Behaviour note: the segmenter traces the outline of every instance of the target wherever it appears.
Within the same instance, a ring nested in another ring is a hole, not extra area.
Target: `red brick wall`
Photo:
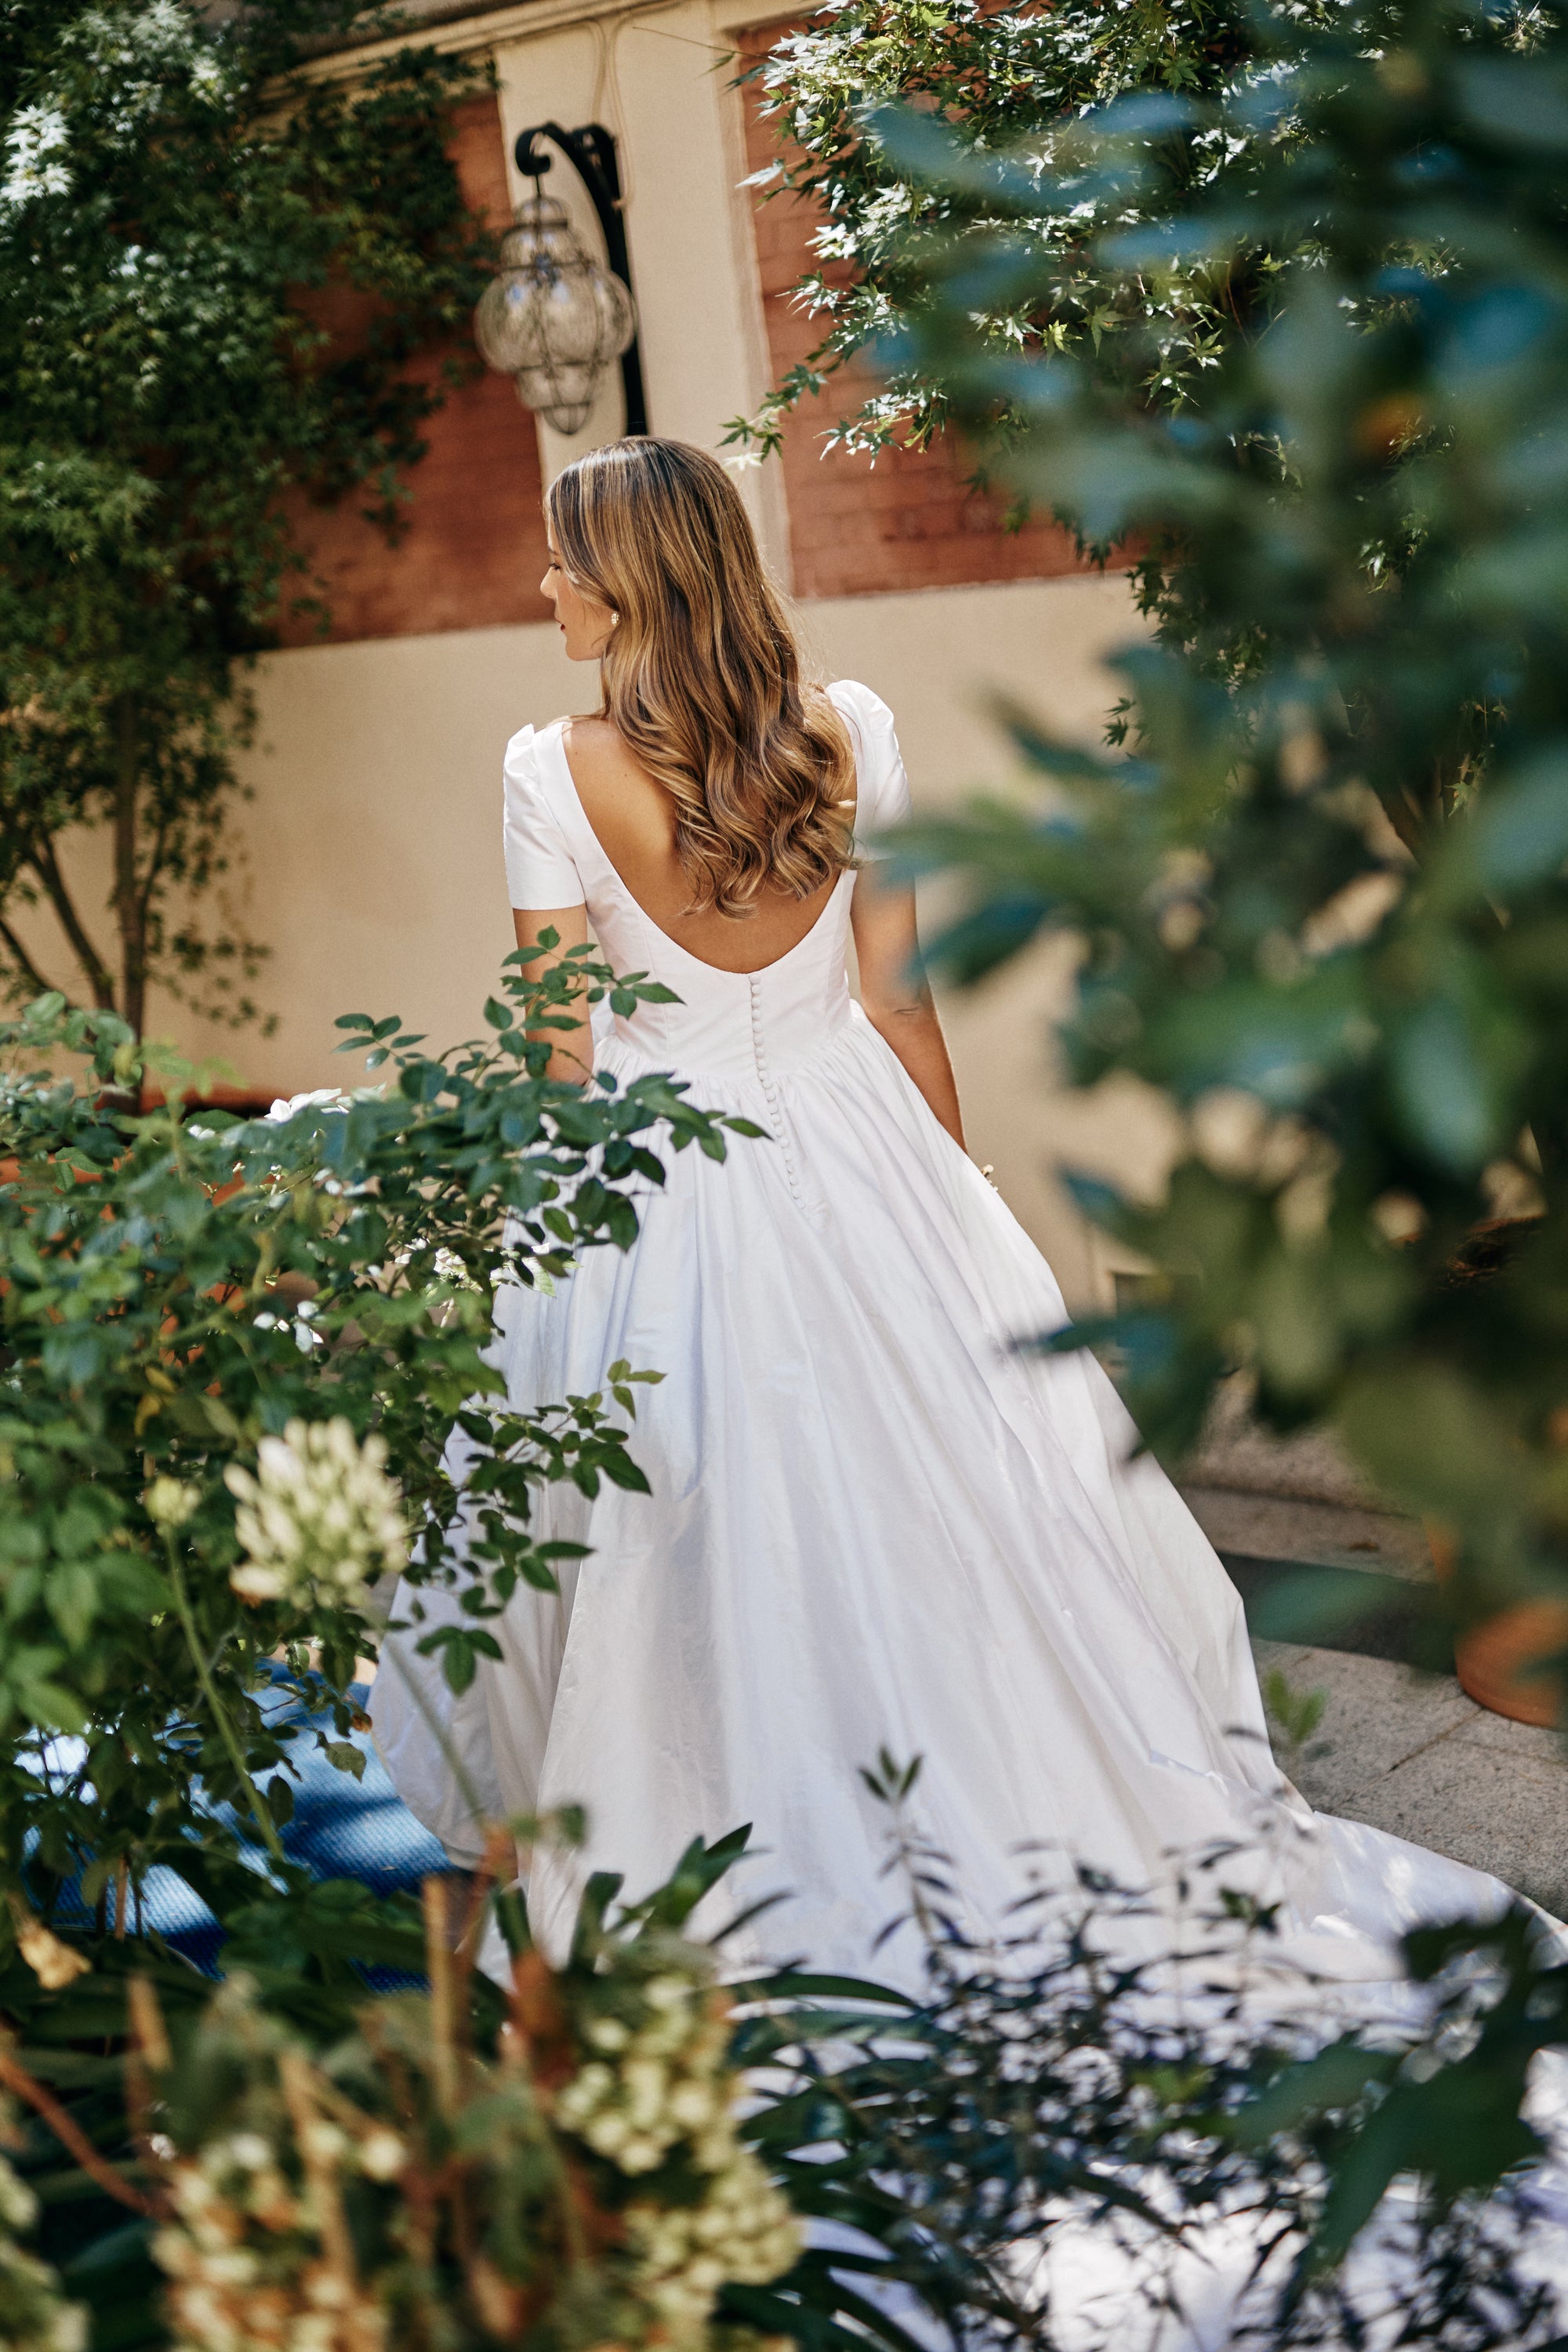
[[[330,509],[296,498],[289,507],[296,540],[324,583],[332,617],[327,641],[351,641],[542,620],[551,614],[537,588],[546,562],[538,446],[533,416],[520,404],[510,381],[489,370],[451,394],[424,430],[428,453],[409,477],[405,530],[395,549],[360,513],[353,493]],[[511,219],[497,98],[491,93],[463,104],[457,114],[454,154],[468,201],[501,226]],[[312,621],[296,616],[280,633],[285,645],[321,642]],[[437,354],[422,362],[427,379],[438,371]]]
[[[1005,502],[967,489],[964,455],[948,436],[925,451],[892,450],[871,461],[837,449],[824,456],[823,434],[858,406],[870,381],[852,367],[794,412],[785,428],[782,458],[796,593],[809,598],[1061,575],[1082,568],[1070,535],[1050,520],[1031,521],[1016,533],[1003,529]],[[808,240],[820,216],[816,207],[793,195],[758,194],[753,226],[772,374],[775,383],[820,341],[823,321],[791,304],[790,290],[815,260]],[[754,84],[745,90],[748,168],[759,172],[776,160],[774,127],[758,113]],[[791,25],[782,22],[748,31],[740,41],[744,64],[754,62]]]

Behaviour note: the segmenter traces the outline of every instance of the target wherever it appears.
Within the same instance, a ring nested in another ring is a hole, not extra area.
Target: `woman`
[[[975,1927],[996,1926],[1019,1891],[1026,1842],[1142,1884],[1176,1850],[1241,1841],[1259,1891],[1284,1899],[1281,1958],[1340,1979],[1390,1979],[1390,1940],[1418,1917],[1499,1901],[1497,1882],[1365,1827],[1313,1817],[1272,1765],[1240,1608],[1215,1555],[1154,1463],[1129,1460],[1132,1429],[1091,1357],[1022,1358],[1006,1344],[1066,1319],[1051,1273],[965,1151],[954,1082],[918,958],[911,894],[878,883],[874,838],[909,808],[891,714],[864,686],[809,689],[732,482],[712,459],[681,444],[637,437],[594,452],[563,472],[548,496],[550,596],[571,658],[602,663],[601,710],[514,737],[505,757],[505,853],[519,944],[553,929],[563,951],[594,934],[607,962],[664,981],[676,997],[558,1045],[556,1075],[675,1070],[698,1101],[763,1128],[718,1167],[694,1151],[672,1160],[631,1250],[593,1249],[555,1295],[504,1294],[499,1347],[521,1406],[595,1390],[616,1358],[665,1375],[640,1409],[635,1445],[653,1494],[546,1492],[544,1532],[593,1547],[556,1597],[521,1591],[498,1625],[503,1654],[458,1701],[406,1634],[375,1685],[375,1732],[403,1795],[459,1860],[477,1850],[473,1797],[498,1816],[584,1804],[586,1854],[540,1857],[529,1895],[537,1934],[560,1946],[584,1867],[624,1870],[635,1895],[658,1883],[695,1832],[711,1841],[748,1822],[767,1858],[710,1900],[710,1916],[776,1886],[788,1897],[746,1931],[739,1958],[806,1954],[816,1968],[863,1969],[898,1894],[884,1882],[889,1822],[859,1768],[921,1756],[921,1827],[955,1862]],[[851,1001],[845,962],[853,935],[861,1001]]]

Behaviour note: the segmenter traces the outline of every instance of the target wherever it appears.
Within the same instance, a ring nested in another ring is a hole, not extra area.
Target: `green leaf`
[[[1507,899],[1558,875],[1568,859],[1568,755],[1545,753],[1509,776],[1497,779],[1442,850],[1435,880],[1436,888],[1450,898],[1461,887]]]
[[[31,1719],[46,1728],[78,1737],[85,1734],[89,1727],[89,1714],[79,1696],[49,1676],[32,1679],[16,1678],[17,1691]]]
[[[626,1491],[646,1494],[651,1491],[646,1475],[629,1454],[613,1446],[595,1457],[598,1466],[614,1485]]]
[[[1408,1139],[1443,1166],[1463,1174],[1476,1171],[1507,1142],[1515,1118],[1511,1083],[1520,1059],[1516,1038],[1500,1019],[1489,1020],[1478,1005],[1457,994],[1433,998],[1390,1024],[1389,1045],[1394,1095]]]
[[[92,1570],[82,1561],[69,1560],[56,1565],[49,1572],[45,1582],[45,1598],[50,1613],[72,1652],[82,1648],[90,1633],[98,1611],[98,1591]]]

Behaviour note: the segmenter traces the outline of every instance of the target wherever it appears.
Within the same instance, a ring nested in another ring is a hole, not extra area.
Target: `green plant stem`
[[[477,1787],[399,1649],[392,1646],[387,1653],[469,1808],[469,1821],[478,1828],[489,1826]],[[498,1880],[492,1888],[491,1898],[509,1953],[514,1958],[531,1948],[532,1940],[525,1904],[511,1888],[502,1888]]]
[[[275,1825],[247,1768],[241,1743],[221,1698],[202,1646],[174,1537],[165,1529],[165,1541],[176,1608],[200,1685],[263,1841],[275,1861],[286,1865],[287,1858]]]

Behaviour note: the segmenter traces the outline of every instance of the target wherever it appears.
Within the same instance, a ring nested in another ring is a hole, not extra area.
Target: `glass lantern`
[[[630,346],[636,331],[636,310],[627,287],[592,256],[573,230],[562,204],[543,194],[536,180],[534,192],[518,209],[514,226],[502,241],[500,270],[483,293],[475,313],[475,333],[480,352],[489,366],[514,378],[520,399],[564,436],[579,432],[588,417],[603,374]]]

